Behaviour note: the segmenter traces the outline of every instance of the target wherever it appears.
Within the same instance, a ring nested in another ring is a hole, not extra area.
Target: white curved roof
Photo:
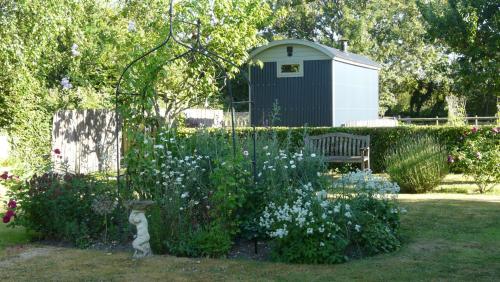
[[[253,58],[260,53],[268,49],[276,46],[285,45],[300,45],[309,47],[314,49],[322,53],[332,59],[338,61],[343,62],[350,63],[364,67],[372,68],[376,69],[380,69],[381,65],[365,56],[360,55],[348,52],[344,52],[340,50],[321,44],[309,41],[296,39],[288,39],[282,40],[273,41],[267,44],[259,47],[254,50],[250,53],[250,57]]]

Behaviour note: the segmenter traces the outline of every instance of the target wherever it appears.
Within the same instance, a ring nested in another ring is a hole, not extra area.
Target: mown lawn
[[[344,281],[348,280],[369,281],[434,281],[438,280],[455,281],[497,281],[500,276],[500,197],[450,194],[429,194],[425,195],[401,195],[401,203],[409,212],[402,217],[402,232],[404,244],[399,251],[336,265],[298,265],[242,260],[216,259],[194,259],[158,256],[139,261],[130,260],[131,252],[108,253],[97,251],[35,246],[17,252],[10,249],[9,254],[0,259],[0,280],[116,280],[147,281],[151,280],[186,281],[196,280],[207,281],[235,280],[258,281]]]

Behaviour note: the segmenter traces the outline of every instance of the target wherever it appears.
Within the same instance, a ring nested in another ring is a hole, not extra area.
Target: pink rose
[[[478,129],[477,127],[473,127],[471,131],[473,133],[477,133]]]
[[[12,210],[8,210],[6,214],[4,215],[3,219],[3,223],[9,223],[12,217],[15,216],[15,212]]]
[[[8,210],[5,215],[6,216],[11,217],[15,216],[15,212],[12,210]]]

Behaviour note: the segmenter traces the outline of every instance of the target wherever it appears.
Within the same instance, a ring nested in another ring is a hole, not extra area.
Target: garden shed
[[[258,48],[251,52],[250,78],[251,122],[255,125],[270,125],[274,104],[279,107],[278,118],[273,125],[290,126],[342,126],[348,122],[374,120],[378,119],[378,103],[379,75],[380,65],[367,57],[348,52],[347,41],[343,41],[342,49],[340,50],[317,43],[303,40],[290,39],[271,42]]]

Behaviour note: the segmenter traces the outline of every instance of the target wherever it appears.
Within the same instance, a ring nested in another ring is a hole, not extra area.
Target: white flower
[[[268,146],[264,146],[263,149],[263,150],[267,150],[268,148]]]
[[[289,165],[291,165],[295,164],[294,163],[293,159],[292,161],[291,159],[289,163],[291,164]]]
[[[313,228],[307,228],[307,234],[313,234]]]
[[[355,230],[358,232],[360,232],[361,228],[361,226],[357,224],[355,226]]]
[[[74,43],[71,48],[71,52],[73,57],[76,57],[80,55],[80,51],[79,53],[78,48],[79,46],[75,43]]]
[[[262,172],[259,172],[257,176],[260,177],[262,176]]]
[[[185,192],[181,194],[181,198],[187,198],[189,196],[189,192]]]
[[[161,150],[164,149],[164,146],[160,144],[159,145],[155,145],[154,148],[157,149]]]
[[[136,26],[135,21],[131,20],[130,20],[128,24],[128,31],[131,32],[135,32],[136,30]]]
[[[320,242],[320,246],[322,247],[325,246],[324,242]]]
[[[346,212],[344,215],[348,218],[351,218],[352,216],[350,212]]]
[[[292,170],[294,168],[296,168],[296,165],[291,165]]]
[[[312,153],[311,156],[311,157],[315,158],[313,157],[316,157],[316,154],[314,153]]]
[[[245,150],[244,152],[243,150],[243,155],[246,156],[250,155],[249,154],[249,152]]]
[[[63,77],[60,83],[62,87],[64,90],[68,90],[72,88],[73,87],[71,83],[70,82],[68,77],[64,77],[64,79]]]

